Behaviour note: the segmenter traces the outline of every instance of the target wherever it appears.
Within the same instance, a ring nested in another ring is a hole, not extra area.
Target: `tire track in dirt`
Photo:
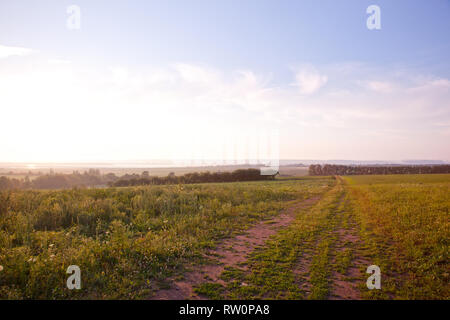
[[[330,276],[322,277],[331,272],[331,256],[329,253],[321,257],[325,250],[329,252],[333,245],[333,235],[336,229],[337,219],[336,213],[338,212],[343,200],[344,196],[342,185],[342,180],[335,176],[337,183],[334,189],[335,191],[334,200],[329,200],[324,204],[328,212],[327,217],[316,226],[316,231],[312,232],[309,238],[304,241],[302,251],[292,271],[296,279],[296,284],[303,294],[306,299],[323,299],[328,296],[329,290],[324,294],[324,288],[329,287],[331,278]]]
[[[357,300],[362,299],[358,286],[361,276],[360,265],[368,266],[369,262],[359,255],[357,248],[360,244],[361,240],[357,234],[357,229],[353,227],[348,229],[341,228],[337,230],[338,238],[338,243],[335,249],[335,253],[343,253],[346,248],[350,248],[352,256],[352,258],[348,267],[343,273],[335,269],[332,272],[332,282],[329,299],[334,300],[346,300],[344,299]],[[336,263],[336,257],[334,255],[332,263]]]
[[[215,260],[215,264],[209,264],[200,266],[196,266],[197,270],[188,272],[184,275],[184,279],[178,281],[172,279],[172,287],[168,289],[159,290],[149,299],[156,300],[205,299],[194,293],[194,288],[202,283],[206,281],[225,285],[224,281],[219,278],[226,267],[235,267],[239,266],[245,271],[247,267],[240,265],[246,261],[249,254],[258,247],[264,245],[267,240],[281,229],[286,227],[293,222],[299,209],[304,209],[312,206],[321,198],[317,196],[301,201],[286,209],[279,215],[269,220],[262,221],[246,230],[245,233],[224,241],[214,250],[210,250],[205,257]]]
[[[334,300],[358,300],[362,299],[361,293],[358,287],[362,277],[360,266],[362,265],[366,267],[370,265],[368,260],[360,254],[359,249],[362,245],[362,241],[358,234],[358,226],[349,213],[345,214],[348,209],[348,199],[342,199],[343,208],[335,213],[339,222],[337,228],[334,232],[337,238],[334,248],[334,252],[331,263],[334,267],[331,275],[332,279],[330,289],[329,299]],[[345,270],[338,270],[336,265],[337,261],[337,255],[344,255],[346,250],[350,252],[350,261],[344,267]],[[345,189],[345,183],[341,177],[338,177],[343,185]],[[344,189],[347,195],[347,190]]]
[[[317,245],[320,242],[316,239],[313,246],[305,250],[299,258],[293,270],[293,272],[296,278],[296,283],[303,292],[306,297],[311,293],[310,272],[312,262],[312,258],[314,254],[314,249]]]
[[[332,215],[330,222],[330,228],[325,226],[318,234],[305,245],[305,248],[296,265],[293,271],[296,276],[298,286],[305,294],[309,299],[312,292],[313,286],[311,282],[311,270],[314,258],[321,253],[317,251],[318,244],[328,238],[331,241],[327,267],[329,274],[328,289],[328,293],[325,298],[334,300],[353,299],[362,299],[360,291],[358,287],[363,277],[361,270],[361,266],[366,267],[370,265],[368,261],[360,252],[362,241],[358,233],[358,225],[346,211],[348,203],[346,197],[347,191],[345,187],[345,183],[340,176],[336,177],[339,184],[344,187],[343,192],[335,206],[331,210]],[[347,254],[350,254],[345,262],[341,258]],[[337,260],[340,255],[340,261]]]

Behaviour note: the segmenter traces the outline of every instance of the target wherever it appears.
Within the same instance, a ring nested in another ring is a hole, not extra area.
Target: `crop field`
[[[269,181],[132,187],[93,189],[0,191],[0,299],[450,299],[448,254],[450,193],[450,175],[431,175],[412,175],[331,177],[309,176]],[[65,284],[69,275],[65,272],[70,265],[80,266],[81,274],[81,290],[69,290]],[[372,265],[379,266],[381,274],[381,289],[368,290],[366,269]]]

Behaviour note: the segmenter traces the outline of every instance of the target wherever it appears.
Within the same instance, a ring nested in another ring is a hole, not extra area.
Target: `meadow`
[[[147,298],[153,291],[168,285],[163,281],[172,275],[182,273],[184,262],[202,261],[202,252],[215,246],[216,242],[243,230],[256,221],[276,215],[292,200],[306,198],[323,192],[332,181],[326,179],[185,185],[178,185],[95,189],[79,189],[48,191],[1,191],[0,196],[0,265],[4,268],[0,273],[0,299],[86,299],[119,298],[124,299]],[[70,291],[66,286],[66,270],[69,265],[78,265],[82,273],[82,289]]]
[[[450,299],[448,254],[450,193],[450,174],[423,175],[383,175],[336,177],[309,176],[267,181],[89,189],[0,191],[0,299],[155,299],[169,297],[192,299],[202,298],[219,299]],[[366,268],[372,264],[380,266],[382,278],[382,290],[368,290]],[[66,286],[68,265],[77,265],[81,268],[82,286],[81,290],[69,290]],[[182,284],[187,291],[177,289]]]
[[[449,259],[448,254],[450,230],[449,212],[450,208],[450,175],[395,175],[336,177],[336,185],[323,195],[320,201],[313,207],[299,210],[295,221],[288,227],[280,231],[262,246],[255,249],[248,257],[246,262],[225,270],[221,276],[222,282],[220,286],[200,285],[200,292],[215,297],[214,289],[227,299],[446,299],[450,298],[449,285]],[[366,270],[371,264],[381,267],[382,290],[369,290],[366,285],[367,275]]]
[[[437,174],[435,175],[417,175],[357,176],[347,180],[353,184],[350,190],[353,206],[353,211],[360,224],[362,236],[365,240],[366,250],[373,261],[381,267],[385,274],[385,284],[384,297],[392,297],[406,299],[450,299],[449,284],[449,252],[450,226],[450,175]]]

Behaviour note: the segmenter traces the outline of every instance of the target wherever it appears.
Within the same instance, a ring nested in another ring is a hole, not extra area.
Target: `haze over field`
[[[450,5],[448,1],[433,0],[433,5],[420,1],[377,1],[382,13],[381,30],[368,30],[366,9],[373,1],[322,1],[319,7],[312,1],[249,1],[129,2],[80,0],[76,4],[80,11],[80,28],[73,30],[66,26],[72,14],[67,12],[69,1],[1,1],[0,8],[0,105],[2,121],[0,128],[0,162],[118,162],[157,159],[200,159],[205,160],[261,157],[267,137],[275,134],[278,143],[273,148],[281,159],[342,159],[399,161],[403,159],[435,159],[450,160],[450,44],[447,37],[450,27]]]

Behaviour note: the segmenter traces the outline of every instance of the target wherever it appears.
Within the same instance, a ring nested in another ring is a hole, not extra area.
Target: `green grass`
[[[362,185],[385,184],[418,184],[441,183],[450,183],[450,174],[396,174],[394,175],[363,175],[349,176],[345,178],[349,184],[356,185]]]
[[[206,282],[207,283],[203,283],[194,289],[194,292],[198,294],[202,295],[210,299],[217,300],[223,299],[222,298],[222,292],[224,291],[224,287],[220,284],[216,283]]]
[[[357,176],[347,178],[351,185],[350,191],[354,208],[354,214],[361,226],[361,235],[365,241],[366,245],[365,251],[381,269],[382,277],[383,294],[375,291],[364,292],[366,298],[430,299],[450,299],[448,253],[450,234],[450,222],[449,218],[450,204],[450,175],[398,175],[396,176]]]
[[[294,223],[271,238],[264,247],[256,250],[248,258],[248,271],[238,270],[225,271],[222,278],[228,282],[227,291],[224,297],[235,299],[326,299],[331,297],[333,281],[332,271],[336,271],[347,281],[355,281],[361,297],[368,299],[449,299],[449,274],[448,255],[450,192],[450,175],[395,175],[389,176],[354,176],[346,178],[324,196],[318,204],[307,210],[300,210]],[[382,274],[382,290],[368,290],[365,284],[367,278],[366,269],[371,263],[380,266]],[[339,232],[344,230],[355,233],[359,240],[354,243],[339,237]],[[357,267],[359,272],[355,279],[346,275],[350,267]],[[305,274],[297,274],[298,265],[308,266]],[[363,259],[364,263],[356,263],[356,258]],[[301,289],[306,282],[308,291]]]
[[[329,229],[333,221],[332,211],[337,207],[343,186],[339,185],[324,195],[320,202],[312,208],[300,208],[296,219],[292,225],[282,230],[268,241],[264,247],[256,250],[250,255],[247,263],[249,272],[244,272],[240,270],[228,270],[223,273],[222,278],[229,281],[226,297],[232,299],[299,299],[308,298],[307,294],[300,289],[301,281],[301,275],[296,274],[295,270],[299,261],[308,250],[315,253],[309,275],[312,286],[311,298],[317,299],[326,297],[328,292],[329,270],[328,264],[330,239],[323,237]],[[321,241],[317,248],[316,244],[317,241]]]
[[[349,281],[356,281],[360,296],[369,299],[450,299],[448,254],[450,234],[450,175],[383,175],[353,176],[334,179],[330,177],[307,177],[260,182],[159,186],[77,190],[0,192],[0,273],[0,299],[39,299],[142,299],[150,297],[155,290],[171,287],[168,279],[182,279],[188,267],[195,270],[197,265],[208,263],[203,256],[206,251],[216,247],[224,238],[233,237],[255,223],[269,220],[294,203],[315,196],[320,196],[320,201],[308,208],[299,208],[293,224],[281,229],[264,244],[250,253],[244,265],[226,266],[221,278],[226,285],[219,284],[208,277],[193,290],[198,294],[213,299],[326,299],[332,297],[336,274]],[[368,290],[365,285],[367,265],[381,266],[382,290]],[[66,289],[67,267],[73,264],[80,266],[82,273],[82,290]],[[350,233],[359,240],[352,243],[341,236],[342,230]],[[349,269],[359,269],[358,275],[350,279]]]
[[[0,298],[37,299],[70,299],[103,298],[137,299],[149,297],[153,291],[168,286],[167,278],[180,276],[186,271],[184,266],[203,262],[202,255],[208,248],[214,248],[221,239],[235,235],[254,223],[275,216],[293,200],[304,199],[323,193],[333,181],[328,178],[303,179],[297,180],[212,184],[157,186],[142,187],[47,191],[17,191],[0,193],[0,265],[4,267],[0,274]],[[82,290],[70,290],[66,289],[67,267],[74,264],[82,269]]]
[[[353,251],[351,247],[347,247],[343,250],[336,253],[336,268],[338,272],[344,275],[345,275],[352,262],[353,258]]]

